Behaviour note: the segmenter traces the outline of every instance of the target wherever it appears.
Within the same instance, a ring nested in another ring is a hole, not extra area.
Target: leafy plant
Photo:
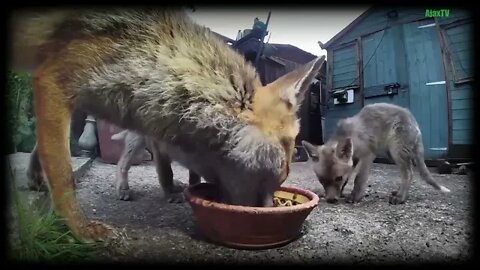
[[[19,192],[15,187],[15,180],[12,174],[11,204],[12,216],[10,223],[12,230],[11,234],[12,238],[10,255],[15,261],[30,262],[69,262],[91,260],[95,258],[99,250],[98,244],[89,244],[81,242],[74,237],[61,218],[59,217],[45,205],[38,207],[28,207],[25,194]]]
[[[7,108],[7,140],[8,138],[7,147],[9,149],[5,154],[17,152],[31,152],[35,146],[36,140],[36,119],[33,108],[33,90],[32,79],[29,73],[21,72],[7,71],[7,87],[6,92]],[[73,156],[78,156],[80,151],[77,139],[72,136],[70,138],[70,143],[71,151]]]
[[[27,73],[7,71],[7,85],[6,94],[7,106],[6,110],[7,116],[7,132],[9,141],[10,149],[29,152],[33,149],[36,140],[35,131],[35,118],[33,114],[33,90],[31,76]]]

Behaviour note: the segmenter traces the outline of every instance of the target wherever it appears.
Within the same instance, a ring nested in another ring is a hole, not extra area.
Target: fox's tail
[[[422,151],[421,149],[417,151],[417,154],[415,158],[415,162],[418,170],[422,179],[436,189],[446,193],[450,192],[450,190],[444,186],[439,184],[432,176],[425,163],[423,149]],[[422,146],[418,148],[423,148],[423,146]]]

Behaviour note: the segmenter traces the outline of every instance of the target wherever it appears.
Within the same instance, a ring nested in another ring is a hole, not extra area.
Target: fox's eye
[[[339,182],[343,180],[344,179],[340,176],[336,178],[335,181]]]

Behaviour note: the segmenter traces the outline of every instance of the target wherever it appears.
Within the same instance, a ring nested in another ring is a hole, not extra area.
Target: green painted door
[[[404,35],[404,40],[409,88],[409,98],[410,110],[416,118],[420,126],[422,132],[426,158],[432,159],[445,157],[448,149],[448,123],[447,100],[445,79],[439,40],[435,25],[433,20],[428,19],[403,25]]]
[[[382,102],[392,103],[404,107],[408,108],[409,104],[408,83],[406,74],[405,59],[405,51],[403,44],[399,44],[398,40],[401,40],[401,29],[398,27],[394,27],[366,36],[362,37],[362,59],[364,68],[363,71],[363,96],[365,105]]]
[[[364,105],[383,102],[395,104],[405,108],[409,108],[409,90],[406,69],[405,50],[402,43],[398,43],[397,40],[401,40],[402,31],[401,27],[394,27],[366,36],[362,37],[362,60],[364,68],[363,71],[363,91]],[[384,153],[377,153],[377,157],[384,158],[389,157]],[[388,86],[394,86],[392,89]]]

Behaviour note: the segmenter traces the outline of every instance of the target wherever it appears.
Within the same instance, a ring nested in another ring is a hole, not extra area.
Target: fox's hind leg
[[[102,223],[88,220],[83,213],[77,202],[75,191],[75,187],[71,163],[69,140],[71,113],[71,106],[68,99],[65,95],[61,84],[58,80],[56,74],[56,68],[54,60],[52,63],[47,62],[36,70],[33,77],[35,101],[35,111],[37,118],[38,153],[41,166],[45,173],[49,186],[51,197],[55,211],[64,219],[66,224],[76,237],[85,241],[97,240],[104,239],[112,232],[112,228]]]
[[[30,156],[29,167],[28,165],[27,173],[27,177],[28,181],[27,184],[30,190],[39,191],[48,191],[48,187],[47,186],[45,178],[44,180],[43,170],[41,166],[39,157],[38,152],[38,144],[36,144]]]
[[[392,158],[395,162],[400,168],[401,174],[401,183],[398,191],[393,191],[389,199],[389,203],[396,205],[397,204],[401,204],[406,201],[409,189],[410,188],[413,176],[412,150],[410,149],[411,145],[394,145],[390,147],[390,154]]]
[[[134,158],[139,152],[145,148],[145,140],[143,136],[132,132],[128,132],[124,140],[124,148],[121,155],[117,165],[117,169],[116,186],[117,196],[119,200],[131,200],[131,192],[129,188],[128,179],[128,175],[130,167]]]

